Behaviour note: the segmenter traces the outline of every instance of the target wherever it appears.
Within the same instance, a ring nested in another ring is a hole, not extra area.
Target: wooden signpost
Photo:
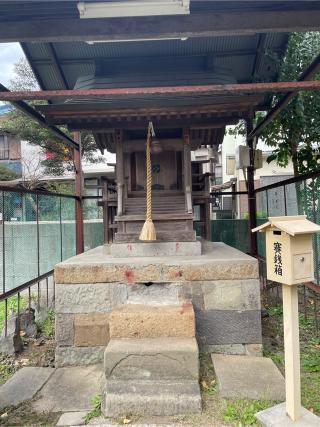
[[[270,217],[268,222],[252,230],[266,233],[266,247],[267,279],[277,282],[282,284],[283,300],[283,312],[285,359],[286,401],[286,412],[292,421],[300,420],[301,414],[300,356],[299,334],[298,295],[298,284],[314,281],[312,234],[320,231],[320,226],[311,222],[303,216]]]

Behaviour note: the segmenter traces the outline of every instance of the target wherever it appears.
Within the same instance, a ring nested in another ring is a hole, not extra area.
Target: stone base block
[[[197,381],[184,380],[178,381],[165,381],[161,380],[157,381],[135,381],[107,380],[106,389],[103,401],[102,411],[106,417],[114,417],[128,414],[137,415],[166,416],[181,415],[191,413],[196,413],[201,411],[201,399],[199,386]]]
[[[320,418],[314,414],[304,408],[301,408],[301,417],[298,421],[293,421],[287,416],[286,411],[286,404],[282,403],[257,413],[256,417],[260,422],[262,426],[267,427],[320,427]]]
[[[177,306],[170,306],[156,307],[137,304],[128,304],[117,307],[110,315],[110,338],[135,338],[180,337],[187,337],[191,338],[195,337],[195,316],[192,304],[187,302],[183,305]]]
[[[198,380],[199,362],[198,346],[195,338],[153,338],[149,339],[111,339],[105,351],[104,358],[104,363],[106,378],[126,380],[142,380],[147,379],[151,380],[188,379],[193,379]]]
[[[165,256],[197,256],[201,255],[201,241],[191,241],[189,242],[151,242],[129,243],[114,243],[110,245],[106,245],[105,249],[111,256],[120,258],[131,257],[142,257]]]
[[[80,347],[85,347],[106,346],[109,341],[109,313],[92,313],[90,314],[83,314],[75,315],[74,322],[74,345]]]
[[[105,346],[101,347],[61,347],[57,346],[55,353],[55,367],[74,366],[83,366],[100,363],[103,361],[103,355],[105,350]]]

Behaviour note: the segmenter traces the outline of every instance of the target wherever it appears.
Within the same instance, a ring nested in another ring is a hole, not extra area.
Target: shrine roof
[[[308,220],[305,215],[300,215],[296,216],[268,217],[269,221],[256,228],[251,231],[254,232],[264,232],[271,228],[275,228],[280,230],[292,236],[303,234],[310,234],[320,232],[320,226]]]

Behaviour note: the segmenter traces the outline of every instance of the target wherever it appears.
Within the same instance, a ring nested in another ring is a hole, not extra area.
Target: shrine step
[[[155,221],[157,242],[192,242],[196,241],[196,235],[195,231],[157,231],[157,225]],[[115,234],[115,238],[114,243],[138,243],[142,241],[138,239],[143,225],[143,221],[141,221],[141,226],[139,232],[135,233],[123,233],[119,231]]]
[[[164,416],[181,415],[191,413],[196,413],[201,411],[201,399],[198,380],[177,380],[173,381],[159,380],[156,381],[144,380],[125,381],[121,380],[107,380],[102,406],[102,411],[106,417],[113,417],[125,414],[159,416]]]
[[[133,380],[152,380],[156,384],[161,380],[193,380],[198,383],[199,373],[199,355],[197,343],[195,338],[163,338],[129,339],[123,338],[121,339],[111,339],[104,353],[104,369],[107,380],[123,380],[126,382]],[[131,411],[125,411],[127,414]]]
[[[128,243],[115,243],[105,246],[106,253],[110,254],[111,256],[119,258],[126,257],[142,257],[165,256],[201,256],[201,241],[195,241],[193,242],[143,242],[126,244]]]

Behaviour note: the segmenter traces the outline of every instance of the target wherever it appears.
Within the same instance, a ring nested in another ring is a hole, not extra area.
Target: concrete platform
[[[259,412],[256,415],[256,417],[264,427],[320,427],[320,418],[306,409],[301,407],[301,418],[297,421],[293,421],[287,416],[286,411],[286,406],[285,402],[280,404]]]
[[[89,367],[78,367],[58,368],[37,395],[37,400],[32,403],[33,409],[39,412],[65,412],[88,411],[92,409],[91,400],[93,396],[101,394],[102,388],[104,385],[104,378],[102,365],[93,365]]]
[[[108,380],[106,386],[106,391],[102,409],[105,416],[110,417],[120,416],[125,414],[140,415],[146,414],[157,416],[167,416],[201,412],[201,397],[198,382],[193,380],[160,381],[118,381]]]
[[[285,400],[285,382],[283,377],[278,369],[271,359],[268,358],[233,355],[212,354],[212,359],[220,390],[220,394],[226,398],[244,398],[268,400]]]
[[[105,245],[104,248],[105,252],[113,257],[121,258],[126,257],[143,257],[166,256],[197,256],[201,255],[201,241],[196,241],[194,242],[153,242],[127,243],[113,243],[109,245]]]

